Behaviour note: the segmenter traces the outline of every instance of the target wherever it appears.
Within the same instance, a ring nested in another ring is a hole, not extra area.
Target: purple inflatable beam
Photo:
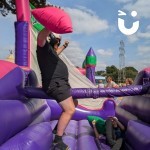
[[[93,98],[95,99],[101,97],[116,97],[129,96],[140,95],[148,93],[148,92],[150,85],[144,85],[146,86],[139,85],[135,85],[137,86],[130,86],[118,88],[76,88],[72,89],[72,94],[73,98]]]
[[[145,86],[139,85],[135,85],[137,86],[130,86],[119,88],[75,88],[71,90],[72,97],[75,99],[90,98],[94,98],[94,99],[102,97],[117,97],[128,96],[141,95],[145,94],[150,93],[149,88],[150,90],[150,85],[143,85]],[[23,92],[24,95],[29,98],[49,98],[47,94],[40,88],[32,87],[25,87],[22,92]]]

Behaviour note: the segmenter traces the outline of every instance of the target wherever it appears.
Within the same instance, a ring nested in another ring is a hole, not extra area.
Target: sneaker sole
[[[57,146],[57,143],[53,143],[50,149],[51,150],[61,150],[55,146]],[[71,150],[68,146],[65,150]]]
[[[55,148],[51,150],[60,150],[62,149],[55,147],[57,148]],[[72,150],[70,148],[66,148],[68,149],[64,149],[67,150]]]

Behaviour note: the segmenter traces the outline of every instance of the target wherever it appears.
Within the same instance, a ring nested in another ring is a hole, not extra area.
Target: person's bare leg
[[[53,128],[53,133],[56,134],[57,133],[58,123],[57,121],[57,123],[54,129]],[[73,102],[75,106],[76,108],[78,104],[78,100],[77,99],[73,99]],[[65,136],[65,131],[64,134]],[[58,118],[58,120],[59,120],[59,119]]]
[[[58,136],[62,136],[64,132],[64,130],[65,130],[75,111],[75,107],[72,97],[67,98],[69,99],[64,100],[58,104],[62,107],[63,111],[58,121],[57,134]]]

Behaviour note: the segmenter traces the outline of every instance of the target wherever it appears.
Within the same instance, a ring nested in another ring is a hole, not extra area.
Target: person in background
[[[111,76],[108,76],[106,80],[107,82],[106,86],[104,87],[107,88],[118,88],[119,86],[113,81]]]
[[[124,134],[125,128],[123,124],[115,117],[109,117],[106,121],[106,140],[107,144],[111,147],[111,150],[123,150],[124,138]]]
[[[104,85],[102,80],[99,80],[98,88],[104,88]]]
[[[67,150],[69,149],[68,145],[67,145],[63,142],[62,137],[67,126],[71,118],[75,111],[75,107],[70,91],[71,88],[68,81],[68,69],[65,63],[59,58],[59,54],[68,46],[69,42],[67,41],[66,40],[62,46],[60,46],[61,40],[61,36],[57,34],[52,33],[52,32],[45,28],[39,32],[37,40],[37,58],[41,73],[42,79],[42,86],[43,90],[47,93],[47,95],[54,98],[61,107],[63,111],[58,121],[57,131],[55,137],[54,142],[53,142],[59,150]]]
[[[119,83],[118,85],[119,87],[123,87],[122,83]]]
[[[133,80],[130,78],[126,78],[125,82],[126,86],[132,85],[133,84]]]
[[[115,117],[109,117],[106,119],[105,126],[105,133],[103,132],[104,133],[99,133],[97,128],[96,127],[96,122],[94,119],[92,122],[93,127],[96,138],[96,139],[100,139],[103,135],[106,136],[106,143],[110,146],[111,150],[123,150],[124,138],[124,134],[125,128],[121,122]],[[103,128],[102,132],[104,130]]]

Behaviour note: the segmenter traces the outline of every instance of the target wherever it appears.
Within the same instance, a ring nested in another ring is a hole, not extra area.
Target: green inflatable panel
[[[87,56],[86,59],[86,65],[92,65],[96,66],[96,57],[94,56]]]
[[[93,127],[92,122],[94,119],[96,122],[96,128],[98,132],[98,133],[103,134],[107,133],[106,132],[106,128],[105,123],[106,121],[103,119],[99,117],[95,116],[88,116],[87,119],[92,127]]]

